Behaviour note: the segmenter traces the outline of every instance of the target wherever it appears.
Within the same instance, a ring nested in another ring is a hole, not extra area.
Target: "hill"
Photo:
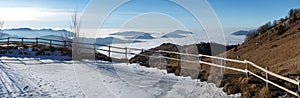
[[[220,56],[226,55],[227,58],[242,60],[247,60],[252,62],[262,67],[268,67],[270,71],[284,76],[293,79],[300,75],[300,43],[300,9],[292,9],[287,17],[273,22],[269,22],[261,26],[256,30],[249,32],[246,36],[245,42],[240,45],[227,47],[227,51],[220,52]],[[157,56],[161,55],[173,58],[182,59],[180,55],[170,54],[166,53],[162,54],[156,54],[151,51],[156,50],[173,51],[178,52],[178,50],[186,50],[182,52],[196,48],[199,50],[197,51],[192,51],[193,53],[188,54],[197,54],[197,53],[209,55],[211,50],[209,44],[202,43],[194,45],[180,46],[172,44],[164,44],[141,53],[141,55],[133,57],[130,61],[132,63],[139,63],[143,66],[160,68],[161,69],[166,69],[168,73],[173,73],[176,75],[186,76],[190,76],[193,78],[198,78],[202,81],[208,81],[209,75],[213,75],[213,73],[210,73],[213,67],[203,64],[200,71],[197,65],[193,64],[187,64],[180,62],[172,60],[168,60],[164,61],[158,59],[148,58],[142,55],[148,55]],[[289,98],[290,97],[295,97],[288,93],[271,85],[270,84],[268,89],[265,82],[253,76],[246,77],[245,73],[238,72],[230,70],[225,70],[221,81],[213,81],[213,83],[216,83],[218,87],[223,87],[223,91],[227,92],[229,94],[241,93],[243,98],[265,98],[285,96]],[[298,86],[292,85],[282,80],[269,76],[269,80],[278,83],[282,86],[287,87],[291,90],[296,91]],[[245,65],[238,64],[234,64],[229,62],[225,62],[226,66],[244,69]],[[257,75],[265,77],[265,73],[263,73],[251,67],[250,66],[249,70]],[[214,60],[207,58],[202,58],[203,61],[211,62]],[[190,57],[190,58],[185,57],[185,59],[192,60],[197,60],[197,58]],[[157,63],[155,62],[163,62],[161,63]]]
[[[244,60],[248,60],[262,67],[268,67],[270,71],[274,72],[278,74],[283,75],[292,79],[296,79],[297,76],[300,76],[300,43],[299,45],[300,39],[300,9],[292,9],[287,17],[279,20],[275,20],[273,23],[269,22],[264,25],[260,27],[255,31],[247,35],[247,39],[245,39],[245,42],[237,47],[226,52],[227,58],[237,59]],[[284,81],[276,80],[272,80],[290,88],[295,90],[296,87],[289,84]],[[275,96],[278,97],[278,92],[276,95],[274,91],[270,91],[271,96]],[[261,73],[255,69],[250,68],[251,71],[256,71],[257,73]],[[226,73],[237,73],[232,71],[226,71]],[[257,86],[258,89],[262,87]],[[273,87],[272,90],[277,88]],[[264,72],[262,75],[264,76]]]
[[[288,74],[300,74],[300,66],[296,66],[300,64],[300,43],[299,45],[300,39],[300,21],[296,20],[295,22],[291,22],[293,18],[289,17],[283,21],[271,27],[263,32],[258,32],[248,34],[246,41],[235,49],[230,50],[226,52],[229,58],[238,59],[235,57],[239,56],[241,60],[246,59],[254,62],[264,67],[270,67],[270,70],[279,74],[287,75]],[[251,38],[251,34],[257,34],[255,37]],[[284,31],[279,30],[283,27]],[[297,17],[300,17],[300,14],[298,14]]]

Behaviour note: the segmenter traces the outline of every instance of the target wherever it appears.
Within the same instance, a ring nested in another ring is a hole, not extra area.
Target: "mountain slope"
[[[282,24],[280,24],[272,28],[267,31],[269,33],[264,33],[244,43],[237,47],[237,49],[233,49],[227,52],[228,57],[236,59],[237,56],[239,56],[241,60],[246,59],[250,61],[252,61],[259,65],[263,67],[269,67],[271,71],[284,75],[291,74],[300,74],[300,66],[298,66],[300,63],[300,31],[297,29],[300,28],[300,21],[295,22],[289,25],[287,30],[282,35],[278,35],[278,31],[273,28],[275,28]]]

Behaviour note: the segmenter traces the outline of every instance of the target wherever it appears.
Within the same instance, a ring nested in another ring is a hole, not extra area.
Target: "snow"
[[[37,55],[37,52],[33,50],[39,50],[38,48],[32,49],[34,48],[20,48],[20,47],[17,49],[8,49],[10,50],[5,49],[1,50],[5,53],[1,54],[0,55],[1,56],[12,57],[25,58],[29,58],[44,59],[61,60],[71,60],[71,57],[67,56],[63,56],[62,53],[63,52],[59,50],[55,50],[51,52],[52,51],[47,50],[43,51],[42,55]]]
[[[223,92],[221,88],[217,88],[213,83],[201,82],[198,80],[193,80],[188,77],[181,77],[169,74],[164,70],[159,70],[155,68],[148,68],[135,64],[114,63],[102,61],[67,61],[44,59],[28,58],[6,57],[1,57],[0,70],[0,97],[32,97],[36,98],[43,97],[76,97],[83,98],[81,97],[116,98],[162,98],[214,98],[240,97],[240,94],[232,95],[228,95]]]
[[[167,73],[166,70],[161,70],[154,68],[148,68],[135,64],[115,63],[100,61],[66,61],[72,59],[66,56],[62,56],[61,51],[45,51],[43,56],[36,56],[36,53],[30,48],[25,49],[20,49],[4,50],[5,54],[0,55],[0,98],[5,97],[32,97],[36,98],[45,97],[73,97],[80,98],[84,97],[99,98],[176,98],[216,98],[240,97],[240,94],[228,95],[222,91],[222,88],[217,88],[215,84],[193,80],[189,77],[182,77]],[[165,34],[159,33],[157,34],[151,33],[158,39],[142,40],[146,42],[121,44],[115,43],[111,46],[127,47],[149,49],[157,46],[163,43],[170,42],[182,45],[205,41],[205,36],[199,36],[200,38],[192,41],[189,39],[193,39],[193,35],[186,35],[190,37],[180,38],[160,38]],[[230,38],[229,43],[240,43],[242,37],[235,36]],[[112,57],[122,58],[126,57],[122,54],[118,54],[112,53]],[[127,50],[131,52],[139,53],[140,51]],[[125,50],[111,49],[114,51],[123,51]],[[108,47],[100,47],[105,49]],[[131,57],[134,55],[128,55]]]

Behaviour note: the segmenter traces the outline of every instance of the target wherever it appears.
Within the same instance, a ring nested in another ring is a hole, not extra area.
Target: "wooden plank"
[[[293,95],[298,96],[297,93],[286,88],[275,83],[271,81],[267,80],[260,76],[255,74],[256,73],[250,72],[249,71],[250,74],[260,79],[273,85],[289,93]]]
[[[295,80],[282,76],[275,73],[269,71],[253,63],[249,61],[246,61],[246,62],[259,69],[262,71],[263,71],[269,74],[270,75],[274,76],[278,78],[286,81],[291,83],[295,85],[299,85],[299,83]]]
[[[247,73],[246,72],[248,71],[245,71],[245,70],[232,67],[224,66],[216,64],[206,62],[202,61],[199,61],[200,63],[213,66],[216,67],[223,68],[236,71],[241,72]]]

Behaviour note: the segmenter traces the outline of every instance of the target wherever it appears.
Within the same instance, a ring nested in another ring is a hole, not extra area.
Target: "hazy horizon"
[[[85,9],[89,4],[90,0],[0,0],[0,11],[4,16],[0,16],[0,20],[5,22],[3,29],[18,28],[29,28],[38,29],[49,28],[57,30],[63,29],[70,30],[71,18],[73,14],[76,9],[80,15],[84,13]],[[231,33],[235,31],[242,30],[248,30],[255,29],[259,26],[269,21],[285,17],[290,9],[300,7],[297,5],[300,1],[294,0],[273,0],[271,4],[269,0],[265,1],[257,0],[232,2],[227,0],[223,1],[207,0],[213,10],[219,19],[219,21],[225,33]],[[122,29],[133,29],[136,25],[139,32],[145,26],[145,30],[153,28],[157,30],[160,29],[164,32],[170,32],[174,30],[184,30],[179,26],[184,25],[191,28],[200,28],[198,22],[192,19],[194,17],[187,12],[183,10],[181,6],[176,5],[163,0],[156,0],[156,2],[141,0],[143,1],[136,1],[133,3],[128,3],[125,5],[120,7],[114,11],[106,21],[102,28],[105,29],[118,29],[119,25],[123,24],[119,21],[124,21],[129,18],[138,14],[135,13],[140,13],[146,11],[150,9],[156,11],[163,11],[168,12],[170,16],[146,14],[142,17],[136,17],[134,20],[137,22],[132,22],[132,24]],[[175,20],[168,20],[168,18],[173,17],[182,20],[179,25],[178,24],[171,22]],[[146,6],[152,4],[157,6]],[[163,24],[158,24],[158,22],[165,23]],[[152,24],[155,27],[148,26]],[[192,5],[197,6],[197,3]],[[169,8],[165,8],[166,5]],[[140,25],[144,25],[140,27]]]

